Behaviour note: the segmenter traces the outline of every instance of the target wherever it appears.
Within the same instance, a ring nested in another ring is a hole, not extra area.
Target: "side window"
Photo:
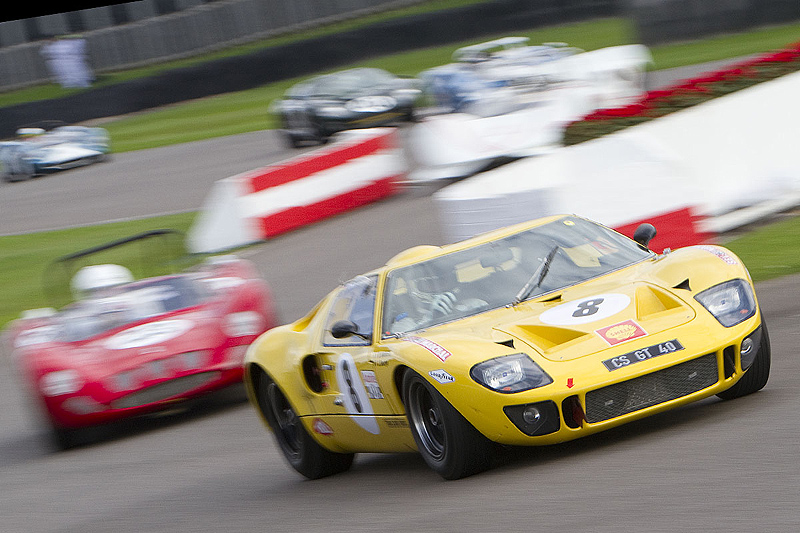
[[[360,276],[348,282],[336,297],[332,304],[326,321],[323,339],[323,344],[329,346],[362,345],[368,345],[369,341],[359,336],[352,336],[336,340],[330,333],[332,325],[341,320],[349,320],[356,324],[360,333],[371,338],[373,331],[377,280],[377,276]]]

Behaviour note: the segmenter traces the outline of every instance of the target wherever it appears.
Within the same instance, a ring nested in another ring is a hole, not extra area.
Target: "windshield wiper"
[[[533,290],[539,287],[543,281],[549,270],[551,261],[559,249],[557,244],[547,255],[528,281],[517,294],[511,305],[516,305],[529,297]]]

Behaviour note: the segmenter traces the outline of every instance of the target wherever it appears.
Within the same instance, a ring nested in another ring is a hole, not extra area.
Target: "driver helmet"
[[[81,268],[72,279],[71,286],[72,292],[76,299],[83,299],[97,294],[102,290],[132,282],[134,278],[130,270],[120,265],[112,264],[101,264],[99,265],[92,265]]]

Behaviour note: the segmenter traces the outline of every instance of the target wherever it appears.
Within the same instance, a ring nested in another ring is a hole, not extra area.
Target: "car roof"
[[[544,225],[551,222],[571,215],[560,214],[536,219],[483,233],[465,240],[443,246],[423,245],[412,247],[397,254],[389,260],[383,268],[390,269],[415,264],[429,259],[472,247],[499,239],[525,230]]]

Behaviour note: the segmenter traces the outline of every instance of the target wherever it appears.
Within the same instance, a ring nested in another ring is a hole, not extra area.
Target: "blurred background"
[[[6,326],[24,310],[49,305],[42,290],[44,270],[57,257],[139,232],[165,228],[190,231],[217,181],[310,153],[318,147],[291,148],[279,133],[281,122],[268,107],[297,83],[317,74],[358,66],[378,67],[408,79],[450,60],[455,48],[510,35],[527,36],[533,44],[558,41],[587,51],[630,44],[645,44],[652,55],[646,89],[663,89],[800,43],[800,2],[789,0],[143,0],[121,3],[22,4],[0,23],[0,138],[12,139],[19,127],[47,121],[105,127],[110,137],[111,154],[103,163],[0,186],[0,325]],[[686,134],[696,153],[719,144],[751,157],[747,165],[719,160],[701,170],[715,176],[717,200],[725,196],[726,180],[738,171],[757,177],[735,199],[761,200],[765,189],[785,202],[716,237],[742,258],[759,284],[759,301],[770,323],[776,371],[764,392],[724,405],[713,399],[575,442],[539,450],[506,450],[498,469],[445,487],[416,455],[360,455],[350,473],[308,483],[289,469],[250,406],[229,398],[117,428],[87,446],[56,454],[29,403],[9,346],[0,351],[0,475],[4,492],[0,513],[7,531],[296,531],[493,531],[555,527],[572,531],[794,531],[798,523],[800,428],[795,424],[800,368],[794,357],[800,260],[796,203],[780,186],[798,178],[796,167],[771,168],[765,152],[735,140],[761,138],[786,153],[796,135],[752,128],[754,117],[778,117],[794,125],[797,109],[765,100],[716,142]],[[371,204],[235,251],[253,262],[270,287],[283,321],[298,319],[340,282],[375,267],[410,245],[448,243],[439,208],[448,181],[410,186]],[[643,190],[652,205],[679,195],[611,170],[602,176],[617,180],[605,187],[618,198]],[[74,60],[67,75],[52,67],[60,53]],[[414,124],[399,127],[404,137]]]

